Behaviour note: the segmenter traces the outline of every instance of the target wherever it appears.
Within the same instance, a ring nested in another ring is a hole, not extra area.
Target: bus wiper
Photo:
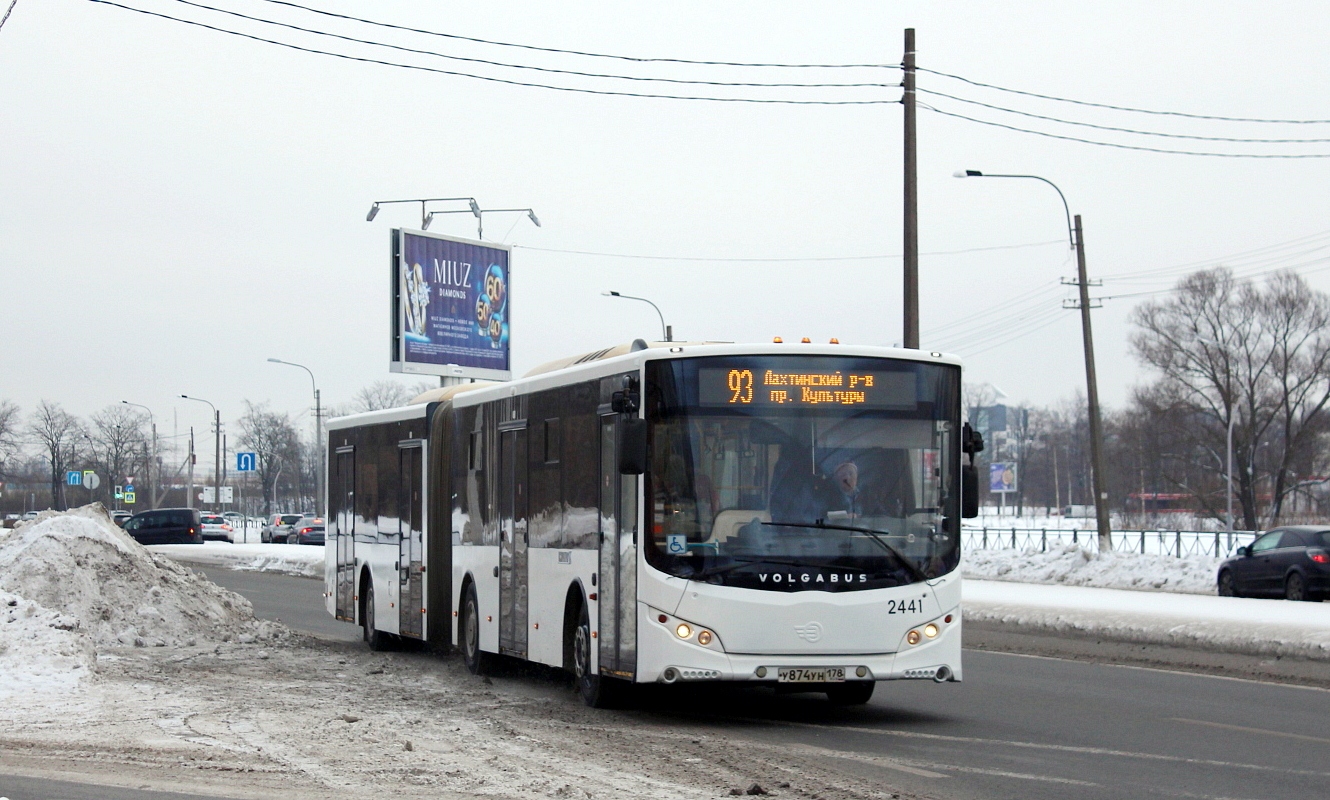
[[[925,582],[930,578],[922,569],[883,538],[888,532],[859,527],[828,524],[821,519],[813,523],[761,522],[760,525],[848,531],[866,534],[896,559],[917,582]]]
[[[756,564],[768,564],[794,567],[803,569],[814,568],[824,568],[822,565],[812,565],[800,562],[787,560],[764,558],[748,558],[736,556],[729,556],[734,560],[741,563],[732,564],[701,571],[688,577],[689,580],[696,580],[726,573]],[[855,567],[836,566],[832,565],[825,568],[862,573],[867,570]]]

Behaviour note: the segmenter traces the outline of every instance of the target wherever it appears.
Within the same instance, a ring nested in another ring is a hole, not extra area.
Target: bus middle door
[[[619,414],[601,415],[600,537],[598,607],[599,673],[629,680],[634,679],[636,666],[636,630],[637,476],[619,474],[616,435]]]
[[[499,636],[500,652],[524,658],[528,651],[527,625],[528,615],[528,589],[527,548],[528,542],[526,485],[527,465],[527,430],[523,428],[501,430],[499,434],[499,479],[498,494],[500,531]]]
[[[399,631],[401,635],[419,638],[423,635],[424,596],[423,581],[423,449],[421,440],[407,440],[399,443],[399,473],[400,477],[398,509],[399,533],[398,577],[399,581]]]

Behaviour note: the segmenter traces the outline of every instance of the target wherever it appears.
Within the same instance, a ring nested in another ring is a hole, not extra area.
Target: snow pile
[[[1037,585],[968,580],[963,585],[964,615],[967,622],[984,622],[1052,632],[1102,637],[1117,640],[1231,652],[1330,660],[1330,605],[1259,599],[1185,595],[1095,588]]]
[[[118,646],[190,647],[203,641],[251,642],[285,636],[285,627],[255,620],[249,602],[166,558],[150,553],[113,524],[99,503],[64,513],[44,513],[33,521],[0,535],[0,671],[5,677],[0,693],[13,693],[25,683],[71,680],[95,672],[97,650]]]
[[[233,544],[222,542],[206,542],[202,545],[150,545],[149,550],[175,560],[205,566],[212,566],[242,571],[272,572],[291,575],[322,578],[325,571],[325,550],[323,546],[275,544]]]
[[[1166,556],[1116,552],[1101,553],[1078,544],[1049,546],[1047,553],[1032,549],[1026,551],[969,549],[964,552],[962,565],[963,575],[970,578],[1040,584],[1052,584],[1197,594],[1215,594],[1216,577],[1221,558],[1197,555],[1180,558]]]

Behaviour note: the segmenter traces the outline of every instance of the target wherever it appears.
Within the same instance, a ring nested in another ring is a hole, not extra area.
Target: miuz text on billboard
[[[392,233],[393,257],[393,353],[391,369],[396,372],[504,380],[510,378],[511,283],[510,248],[422,232],[394,229]]]

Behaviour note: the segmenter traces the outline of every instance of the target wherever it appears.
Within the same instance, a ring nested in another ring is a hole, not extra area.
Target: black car
[[[292,525],[287,539],[287,543],[317,545],[323,545],[325,541],[325,523],[324,518],[310,515],[301,516],[299,521]]]
[[[145,511],[135,515],[125,522],[123,526],[124,530],[143,545],[169,544],[203,544],[201,513],[197,509],[177,508]]]
[[[1330,595],[1330,527],[1306,526],[1290,526],[1272,530],[1261,535],[1250,546],[1238,548],[1236,556],[1223,562],[1218,573],[1218,593],[1222,596],[1283,597],[1289,600],[1317,602]]]

